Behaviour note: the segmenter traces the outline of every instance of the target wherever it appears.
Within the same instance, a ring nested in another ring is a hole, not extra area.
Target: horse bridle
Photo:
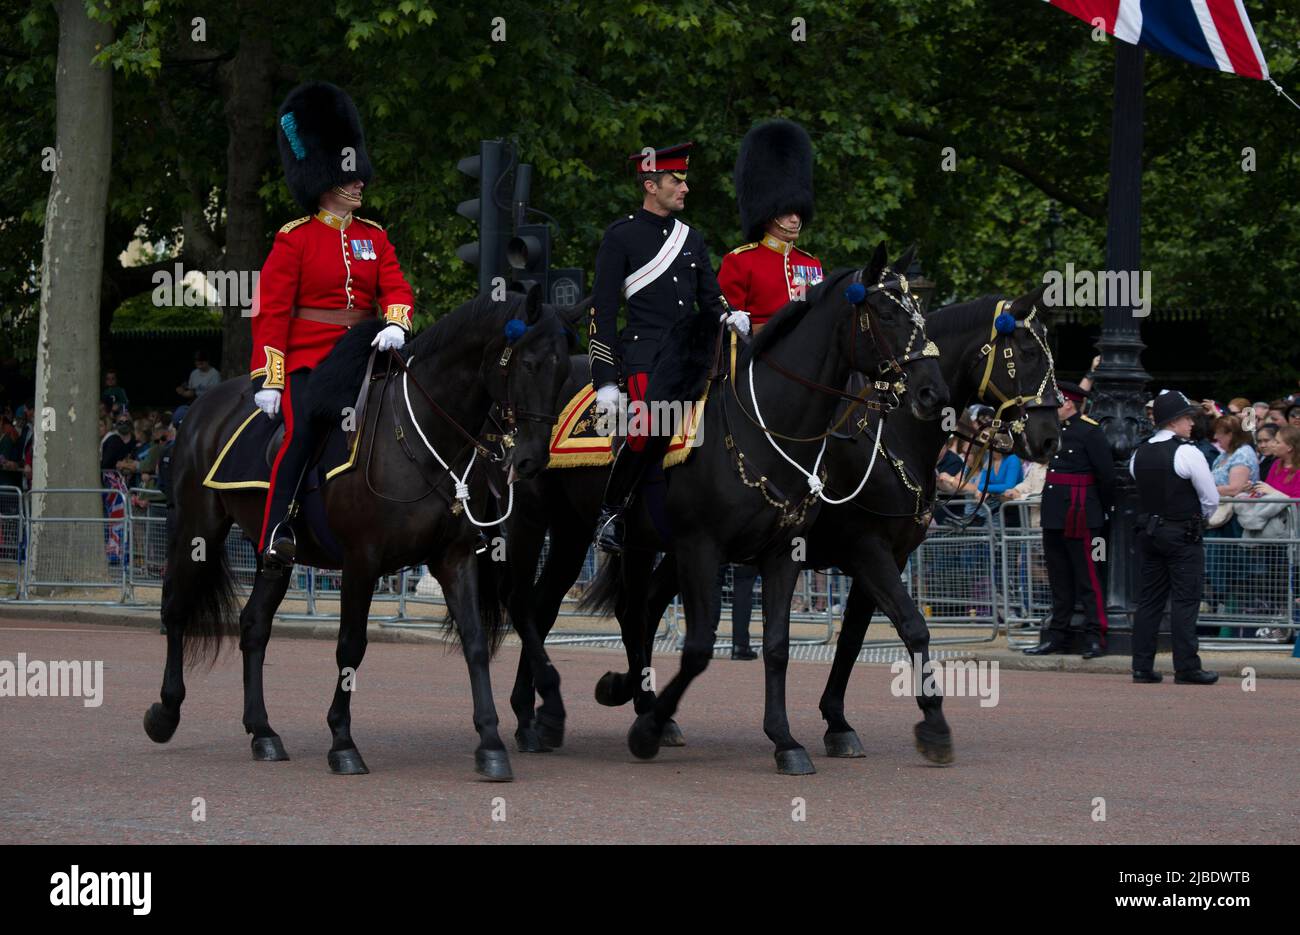
[[[517,407],[511,402],[509,370],[513,357],[514,344],[507,344],[494,367],[505,388],[504,401],[494,398],[489,413],[489,419],[498,431],[494,433],[484,433],[483,438],[489,442],[500,443],[500,455],[492,459],[498,462],[504,460],[508,452],[513,446],[520,422],[531,422],[554,427],[559,417],[555,414],[538,412]]]
[[[984,361],[983,373],[976,394],[977,401],[991,406],[996,405],[994,416],[990,423],[966,440],[983,448],[1008,453],[1014,450],[1016,437],[1024,433],[1029,411],[1036,408],[1057,409],[1059,396],[1055,387],[1054,363],[1049,347],[1032,325],[1038,309],[1035,304],[1024,319],[1016,321],[1015,328],[1004,333],[997,329],[998,316],[1008,311],[1012,303],[1008,300],[999,300],[994,311],[994,320],[988,341],[981,347],[979,358]],[[1044,376],[1033,396],[1023,393],[1015,355],[1015,343],[1011,338],[1020,327],[1030,334],[1041,349],[1048,365]],[[995,366],[1000,359],[1014,388],[1015,395],[1007,396],[993,381]],[[1013,417],[1004,421],[1003,415],[1011,409]],[[996,403],[987,399],[985,394],[992,394]],[[1049,387],[1053,394],[1051,398],[1046,395]]]

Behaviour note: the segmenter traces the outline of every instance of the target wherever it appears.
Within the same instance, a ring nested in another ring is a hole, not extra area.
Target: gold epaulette
[[[288,222],[280,228],[279,233],[283,234],[288,233],[311,220],[311,216],[310,215]]]
[[[1099,422],[1087,415],[1081,415],[1082,422],[1083,421],[1093,425],[1099,425]]]
[[[377,222],[372,220],[354,215],[354,219],[358,221],[376,228],[380,230],[384,230],[383,226]]]
[[[738,247],[729,252],[733,254],[738,254],[756,248],[761,244],[758,242],[753,242]]]

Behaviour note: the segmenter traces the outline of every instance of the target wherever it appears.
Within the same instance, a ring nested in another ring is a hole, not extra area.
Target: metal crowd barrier
[[[1277,538],[1244,537],[1239,526],[1231,524],[1220,531],[1207,531],[1205,588],[1198,624],[1201,648],[1215,650],[1289,650],[1300,612],[1300,499],[1285,500],[1286,534]],[[1002,503],[1003,527],[1000,544],[1002,572],[1002,614],[1008,630],[1008,646],[1015,649],[1034,645],[1051,609],[1051,595],[1043,556],[1041,529],[1037,526],[1039,499]],[[1242,500],[1245,505],[1264,501]]]
[[[133,489],[126,494],[111,488],[52,488],[23,492],[15,487],[0,487],[0,596],[27,603],[157,606],[166,562],[166,510],[156,491]],[[934,631],[931,644],[989,642],[1005,627],[1012,649],[1033,644],[1051,606],[1036,500],[1003,502],[996,510],[967,500],[948,504],[949,515],[933,523],[901,575],[901,581]],[[1206,594],[1199,621],[1202,645],[1208,649],[1287,649],[1300,620],[1300,501],[1286,500],[1286,535],[1265,539],[1210,533],[1206,539]],[[838,572],[802,571],[791,606],[792,643],[830,643],[834,638],[851,583]],[[445,604],[433,578],[419,568],[408,568],[378,581],[370,618],[384,626],[440,627],[439,615],[427,611]],[[297,566],[286,598],[299,604],[279,615],[288,619],[337,620],[340,573]],[[593,616],[578,614],[576,604],[594,577],[597,558],[593,550],[562,604],[561,615],[549,638],[556,642],[585,642],[618,638],[618,631]],[[252,584],[255,566],[254,547],[236,526],[223,544],[237,581],[246,591]],[[721,586],[720,646],[729,646],[735,574],[728,565]],[[655,634],[679,642],[684,636],[680,606],[675,600]],[[762,577],[755,582],[751,619],[751,644],[762,643]],[[871,647],[900,645],[897,639],[867,641]]]

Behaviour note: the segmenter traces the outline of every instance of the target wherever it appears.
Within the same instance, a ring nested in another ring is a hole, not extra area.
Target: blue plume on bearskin
[[[367,152],[359,114],[351,98],[341,89],[331,83],[318,81],[303,84],[291,91],[279,108],[278,116],[280,131],[277,135],[282,165],[288,187],[295,200],[305,212],[315,213],[321,193],[358,178],[369,184],[373,175],[373,169]],[[344,169],[345,162],[352,167]]]
[[[734,179],[742,229],[748,241],[761,240],[768,220],[796,211],[806,225],[813,219],[813,150],[807,133],[800,125],[780,118],[757,125],[748,132],[742,142],[735,167]]]
[[[375,336],[388,324],[384,320],[376,318],[352,326],[325,358],[312,372],[310,382],[310,418],[323,424],[337,425],[343,418],[344,410],[356,404]],[[377,368],[382,364],[382,360],[376,360]]]
[[[650,400],[691,402],[698,400],[703,394],[716,343],[720,325],[716,316],[706,312],[697,312],[680,318],[669,330],[658,351],[648,383],[647,393]]]

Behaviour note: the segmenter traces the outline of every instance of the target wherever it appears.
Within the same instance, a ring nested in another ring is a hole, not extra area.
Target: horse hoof
[[[775,753],[778,775],[809,775],[817,772],[806,750],[800,746],[787,750],[780,750]]]
[[[535,753],[550,752],[551,748],[544,744],[540,733],[533,725],[519,727],[514,734],[518,753]]]
[[[662,732],[655,727],[652,714],[648,713],[637,717],[629,732],[627,740],[630,752],[639,759],[652,759],[658,754],[661,743]]]
[[[867,756],[855,731],[849,730],[841,732],[825,732],[824,740],[827,757],[846,758],[861,758]]]
[[[626,703],[629,699],[619,697],[620,691],[620,684],[623,674],[610,671],[604,674],[598,681],[594,692],[596,701],[601,705],[610,707],[619,706]]]
[[[331,750],[328,754],[327,759],[330,771],[337,775],[362,775],[370,773],[357,748],[348,748],[335,751]]]
[[[564,740],[564,720],[555,721],[549,720],[545,717],[538,717],[534,722],[543,745],[552,750],[562,748]]]
[[[950,731],[940,732],[928,727],[926,723],[922,721],[917,723],[914,728],[915,742],[916,748],[926,760],[937,765],[950,765],[954,760],[954,748]]]
[[[671,719],[665,724],[660,741],[661,746],[670,747],[683,747],[687,745],[680,727]]]
[[[496,782],[509,782],[514,780],[507,753],[504,749],[480,749],[475,751],[475,771],[487,781]]]
[[[180,717],[179,712],[172,713],[160,703],[154,703],[147,710],[143,720],[144,729],[148,737],[156,743],[166,743],[171,739],[179,723]]]
[[[279,735],[273,735],[252,738],[251,745],[253,760],[262,762],[271,762],[288,761],[290,758]]]

